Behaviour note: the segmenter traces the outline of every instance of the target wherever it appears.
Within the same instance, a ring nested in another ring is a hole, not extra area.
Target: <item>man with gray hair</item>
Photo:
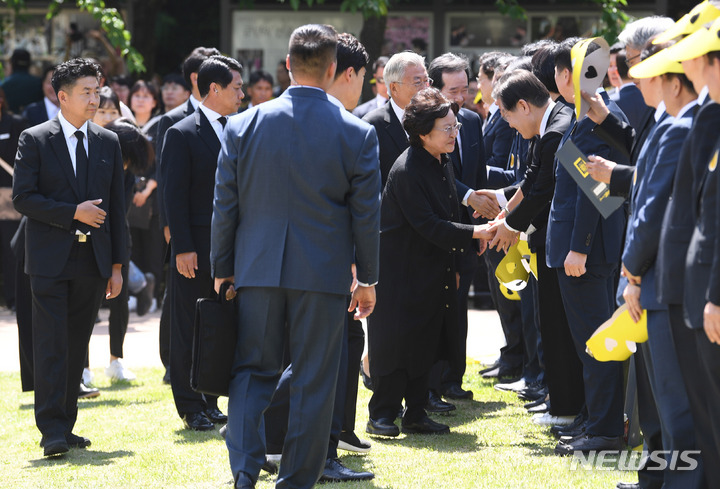
[[[668,29],[675,23],[669,17],[652,16],[637,20],[627,25],[618,37],[620,43],[624,45],[626,70],[640,61],[640,55],[648,41],[653,37]],[[646,125],[654,125],[654,110],[646,105],[638,88],[632,81],[628,81],[609,96],[621,109],[626,115],[631,125],[635,130],[637,134],[643,134],[647,132]]]
[[[391,101],[384,106],[374,110],[364,116],[363,120],[374,126],[378,137],[380,166],[383,188],[390,170],[395,161],[409,146],[407,134],[401,125],[405,108],[415,94],[420,90],[432,84],[432,80],[428,78],[424,58],[413,52],[406,51],[393,55],[385,66],[384,79]]]

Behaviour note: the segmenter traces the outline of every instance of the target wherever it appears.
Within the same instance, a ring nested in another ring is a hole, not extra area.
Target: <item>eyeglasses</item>
[[[384,84],[384,77],[375,77],[375,79],[376,83],[380,84]]]
[[[637,59],[641,56],[641,53],[640,53],[636,55],[625,59],[625,63],[628,69],[633,67],[633,66],[639,62],[639,59],[636,63],[636,61],[633,61]]]
[[[410,83],[400,82],[396,82],[399,84],[408,84],[413,86],[418,89],[429,86],[433,84],[433,80],[432,79],[428,77],[428,78]]]
[[[449,136],[455,132],[459,132],[462,126],[462,123],[457,122],[455,125],[447,126],[443,128],[433,128],[433,130],[436,130],[444,132]]]

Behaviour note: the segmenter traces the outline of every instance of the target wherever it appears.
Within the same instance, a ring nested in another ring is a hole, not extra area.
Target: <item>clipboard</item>
[[[580,188],[601,214],[605,220],[613,213],[622,206],[625,200],[624,198],[610,195],[609,186],[604,183],[595,181],[590,175],[587,169],[587,158],[569,138],[556,154],[558,160]]]

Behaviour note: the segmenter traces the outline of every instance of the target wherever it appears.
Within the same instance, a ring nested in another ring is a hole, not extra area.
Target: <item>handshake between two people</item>
[[[505,209],[501,209],[494,191],[483,189],[474,191],[468,198],[468,204],[475,210],[473,215],[476,219],[481,217],[491,220],[487,224],[475,226],[475,232],[473,237],[480,240],[480,250],[478,254],[482,254],[488,247],[507,253],[508,249],[518,241],[520,233],[509,229],[505,224]]]

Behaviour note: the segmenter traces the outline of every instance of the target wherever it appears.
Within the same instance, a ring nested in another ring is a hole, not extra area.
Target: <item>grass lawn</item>
[[[169,386],[161,384],[163,370],[147,368],[134,370],[139,380],[131,384],[110,384],[99,368],[96,372],[96,384],[103,392],[97,399],[81,401],[75,433],[91,438],[92,445],[88,450],[73,449],[62,457],[44,458],[38,444],[41,437],[34,424],[32,393],[21,393],[19,373],[0,373],[0,410],[3,414],[0,437],[5,452],[0,461],[0,487],[15,488],[211,488],[233,487],[225,444],[217,432],[186,432],[176,413]],[[352,469],[373,471],[377,476],[373,481],[331,485],[325,487],[360,488],[614,488],[618,480],[636,480],[636,473],[611,470],[570,469],[572,459],[553,456],[554,440],[547,429],[533,424],[515,395],[494,390],[491,382],[476,376],[477,365],[469,365],[466,386],[474,391],[475,401],[458,401],[456,415],[434,417],[452,427],[448,436],[402,435],[395,439],[373,439],[373,448],[367,456],[343,455],[343,462]],[[361,382],[356,430],[359,436],[366,438],[364,430],[370,393],[363,388]],[[274,477],[262,472],[257,488],[273,488]],[[221,409],[225,411],[226,399],[221,398]]]

